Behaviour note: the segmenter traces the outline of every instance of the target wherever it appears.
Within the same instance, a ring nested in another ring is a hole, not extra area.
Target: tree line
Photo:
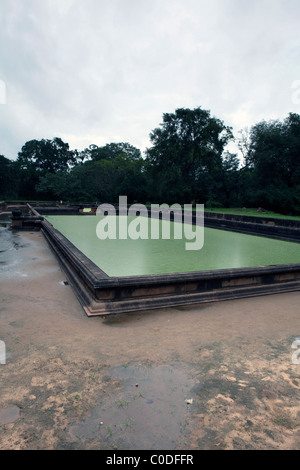
[[[129,203],[200,203],[210,207],[262,207],[266,209],[291,215],[300,214],[300,114],[290,113],[285,120],[260,121],[249,130],[242,130],[237,138],[233,136],[232,129],[206,110],[199,107],[194,109],[180,108],[173,113],[165,113],[161,124],[150,133],[151,146],[142,154],[139,149],[126,142],[109,143],[101,147],[92,144],[82,151],[73,150],[60,138],[27,141],[18,154],[16,160],[11,160],[0,154],[0,199],[15,199],[32,200],[113,203],[118,201],[120,195],[127,195]],[[233,141],[237,142],[242,158],[226,150],[227,144]]]

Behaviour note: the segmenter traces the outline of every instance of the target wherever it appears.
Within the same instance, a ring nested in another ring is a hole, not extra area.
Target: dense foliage
[[[109,143],[102,147],[91,145],[82,151],[70,150],[69,145],[57,137],[52,140],[31,140],[24,145],[14,161],[0,154],[0,199],[55,200],[90,202],[117,202],[120,195],[127,195],[128,202],[155,203],[203,203],[208,207],[262,207],[286,214],[300,214],[300,115],[290,113],[284,121],[263,121],[253,126],[250,130],[241,131],[239,139],[234,139],[231,129],[220,120],[211,116],[209,111],[200,108],[192,109],[181,108],[172,113],[164,114],[162,123],[150,133],[151,146],[142,157],[141,151],[128,143]],[[226,150],[227,143],[237,140],[243,158]]]

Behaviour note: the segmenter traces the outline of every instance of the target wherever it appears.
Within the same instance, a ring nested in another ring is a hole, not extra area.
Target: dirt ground
[[[0,364],[0,450],[104,449],[137,450],[141,449],[196,450],[300,449],[300,364],[292,360],[292,342],[300,336],[299,292],[232,301],[205,304],[192,308],[162,310],[105,318],[87,318],[58,263],[40,232],[12,233],[1,227],[0,243],[0,339],[5,346],[5,364]]]

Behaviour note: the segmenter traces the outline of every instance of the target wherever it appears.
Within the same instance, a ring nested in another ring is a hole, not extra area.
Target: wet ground
[[[252,449],[300,449],[300,370],[295,341],[300,335],[300,292],[201,305],[194,308],[161,310],[106,318],[87,318],[79,304],[63,272],[40,232],[12,233],[2,224],[0,228],[0,345],[5,346],[5,364],[0,362],[0,449],[136,449],[227,449],[241,450]]]

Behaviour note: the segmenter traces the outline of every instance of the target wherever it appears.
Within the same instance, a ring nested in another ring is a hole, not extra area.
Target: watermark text
[[[300,104],[300,80],[294,80],[291,87],[292,87],[293,90],[295,90],[292,94],[292,103],[297,105]]]
[[[294,340],[291,347],[296,351],[292,354],[292,363],[295,364],[300,364],[300,357],[299,359],[300,353],[300,337],[296,338]]]
[[[96,232],[97,236],[100,240],[111,239],[118,239],[123,240],[127,239],[136,240],[161,239],[168,240],[172,238],[176,240],[182,239],[186,239],[185,246],[185,250],[199,250],[203,247],[204,241],[204,205],[200,204],[196,204],[196,209],[194,212],[192,204],[185,204],[182,209],[181,204],[174,204],[170,206],[166,204],[153,204],[148,208],[142,204],[134,204],[128,207],[126,196],[119,196],[118,212],[112,204],[102,204],[97,209],[96,215],[103,216],[97,225]]]
[[[6,347],[5,342],[0,340],[0,364],[5,365],[6,363]]]
[[[3,104],[3,105],[6,104],[6,85],[4,81],[2,80],[0,80],[0,105]]]

